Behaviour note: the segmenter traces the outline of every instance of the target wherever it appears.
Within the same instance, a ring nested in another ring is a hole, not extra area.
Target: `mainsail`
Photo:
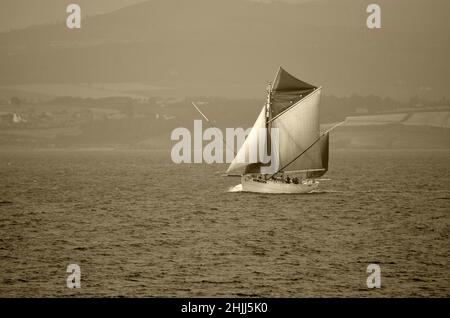
[[[278,128],[279,141],[278,145],[279,163],[279,171],[288,172],[305,172],[308,177],[315,178],[322,176],[328,169],[328,158],[329,138],[328,133],[320,136],[319,113],[319,106],[321,89],[298,79],[288,73],[281,67],[278,71],[270,92],[270,102],[268,106],[270,110],[270,116],[266,119],[264,107],[259,116],[248,137],[227,171],[228,174],[260,173],[260,167],[264,164],[256,162],[238,163],[236,159],[243,156],[254,143],[258,141],[255,130],[262,127],[273,128]]]

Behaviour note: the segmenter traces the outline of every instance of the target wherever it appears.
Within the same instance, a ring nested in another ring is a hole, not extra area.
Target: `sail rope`
[[[291,161],[285,165],[269,177],[269,179],[273,179],[275,175],[282,171],[294,162],[310,149],[312,147],[323,137],[329,133],[332,130],[346,122],[344,121],[341,122],[335,125],[323,133],[309,146],[296,157]]]

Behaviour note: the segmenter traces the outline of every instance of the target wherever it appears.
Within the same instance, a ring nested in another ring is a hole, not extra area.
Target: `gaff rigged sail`
[[[320,136],[319,113],[319,108],[321,89],[296,78],[281,68],[278,71],[270,91],[268,104],[261,111],[248,137],[227,171],[228,174],[260,173],[261,162],[241,162],[250,147],[255,147],[254,143],[259,142],[256,131],[259,128],[277,128],[279,137],[278,144],[270,144],[269,148],[278,147],[279,163],[279,170],[286,172],[296,172],[300,171],[307,172],[308,176],[316,178],[325,174],[328,169],[328,160],[329,138],[328,133]],[[270,111],[270,116],[266,116],[267,107]],[[240,162],[236,159],[241,158]]]

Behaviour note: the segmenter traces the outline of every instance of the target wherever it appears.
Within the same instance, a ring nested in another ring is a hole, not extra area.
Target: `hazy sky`
[[[160,87],[179,88],[191,94],[220,96],[234,92],[240,96],[259,96],[261,89],[280,65],[309,82],[326,87],[327,93],[341,96],[356,93],[363,95],[371,94],[406,99],[416,95],[433,99],[448,96],[450,43],[449,0],[283,0],[298,5],[282,4],[277,0],[152,0],[135,5],[142,0],[0,0],[0,29],[44,23],[53,23],[47,26],[36,26],[25,30],[0,33],[0,81],[1,85],[48,83],[144,83]],[[64,24],[66,5],[72,2],[81,4],[83,14],[91,17],[83,20],[83,29],[70,32]],[[382,8],[382,30],[369,30],[366,25],[366,6],[374,1]],[[101,13],[106,15],[92,17]]]
[[[32,25],[44,23],[50,23],[65,20],[66,16],[65,10],[68,4],[76,3],[81,6],[83,15],[94,15],[109,12],[131,4],[141,2],[146,0],[0,0],[0,31],[23,28]]]
[[[82,8],[82,15],[94,15],[108,12],[136,3],[148,0],[0,0],[0,31],[23,28],[29,26],[44,23],[50,23],[64,20],[66,16],[65,9],[68,4],[75,3],[79,4]],[[245,1],[250,1],[268,3],[268,2],[281,1],[292,3],[299,3],[312,1],[314,0],[242,0]]]

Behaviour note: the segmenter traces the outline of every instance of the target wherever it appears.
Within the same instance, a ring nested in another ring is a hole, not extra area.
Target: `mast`
[[[272,86],[271,82],[268,82],[267,89],[266,88],[267,93],[266,106],[266,122],[267,128],[269,128],[270,118],[271,117],[270,114],[271,113],[270,110],[271,100]]]
[[[272,120],[271,111],[272,90],[272,83],[268,81],[267,90],[266,111],[266,139],[267,155],[271,154],[272,147],[271,142],[271,134],[270,136],[271,128],[271,118]]]

